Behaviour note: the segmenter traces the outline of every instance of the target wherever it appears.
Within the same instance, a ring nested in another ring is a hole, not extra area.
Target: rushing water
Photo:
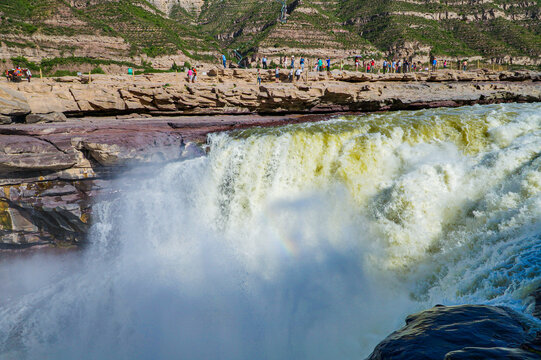
[[[95,208],[96,221],[91,234],[92,246],[81,255],[37,257],[0,264],[0,309],[0,359],[360,359],[391,331],[401,326],[405,315],[440,303],[449,304],[472,303],[505,304],[527,314],[532,310],[527,297],[541,282],[541,104],[508,104],[338,117],[325,122],[211,135],[209,157],[165,165],[152,179],[141,179],[135,187],[125,188],[118,201],[101,201]]]

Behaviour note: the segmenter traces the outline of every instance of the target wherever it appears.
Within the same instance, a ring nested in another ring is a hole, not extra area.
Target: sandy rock
[[[12,118],[9,116],[4,115],[0,115],[0,125],[4,124],[8,124],[12,123]]]
[[[31,110],[24,94],[7,87],[0,86],[0,115],[15,116],[23,116],[31,112]]]
[[[84,90],[74,89],[70,90],[74,98],[78,105],[80,110],[85,111],[121,111],[126,109],[126,106],[119,93],[113,89],[105,88],[89,88]]]
[[[67,118],[63,113],[59,112],[52,112],[54,113],[44,114],[30,114],[26,116],[25,122],[28,123],[34,123],[43,122],[47,123],[56,122],[63,122],[67,121]]]
[[[16,231],[33,232],[38,231],[38,227],[31,221],[31,215],[22,209],[11,208],[7,210],[11,221],[12,231]]]

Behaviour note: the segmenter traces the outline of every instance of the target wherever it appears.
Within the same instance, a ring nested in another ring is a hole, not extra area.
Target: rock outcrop
[[[497,306],[475,305],[446,306],[437,305],[435,307],[407,317],[405,326],[391,334],[377,346],[367,360],[381,360],[385,359],[408,360],[424,359],[429,360],[498,359],[517,359],[532,360],[541,358],[541,332],[537,332],[538,328],[534,321],[506,307]],[[541,307],[540,288],[533,294],[536,308]]]
[[[0,124],[5,124],[11,122],[13,118],[24,116],[30,113],[31,109],[26,99],[23,94],[7,87],[0,87]]]
[[[108,76],[78,77],[38,80],[31,83],[7,84],[2,86],[13,100],[16,93],[18,101],[11,100],[8,110],[0,110],[4,116],[22,116],[30,111],[34,114],[64,113],[69,116],[78,116],[140,113],[157,114],[179,114],[303,113],[349,111],[369,111],[416,108],[516,101],[541,101],[540,73],[529,71],[503,72],[478,71],[474,72],[440,71],[432,73],[374,74],[336,70],[328,73],[306,72],[298,81],[289,81],[288,72],[283,70],[280,74],[280,83],[274,82],[274,70],[262,72],[262,85],[256,85],[257,74],[255,70],[226,69],[213,69],[199,73],[197,83],[188,83],[185,74],[172,73],[135,76]],[[40,117],[28,116],[26,122],[47,121],[63,121],[56,116],[49,115]]]

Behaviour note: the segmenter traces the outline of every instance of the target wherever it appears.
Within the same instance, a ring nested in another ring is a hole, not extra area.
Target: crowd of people
[[[403,73],[423,71],[435,71],[439,68],[446,69],[450,68],[450,61],[444,59],[440,60],[433,58],[429,64],[423,64],[419,61],[415,62],[407,59],[399,59],[365,60],[360,56],[357,56],[353,59],[355,71],[365,71],[368,73]],[[256,67],[265,70],[272,68],[277,68],[294,69],[290,76],[299,76],[304,72],[307,61],[303,56],[298,61],[294,56],[281,56],[277,65],[273,62],[269,63],[267,56],[263,56],[256,61]],[[324,59],[318,57],[313,64],[312,71],[330,71],[333,65],[337,69],[344,69],[344,63],[342,59],[339,64],[331,64],[331,57]],[[466,60],[458,64],[463,71],[467,70],[468,64]],[[227,66],[227,59],[225,53],[222,56],[222,63],[225,69]]]
[[[21,70],[20,66],[16,66],[14,69],[10,69],[6,70],[5,75],[8,81],[14,82],[18,82],[22,80],[24,78],[26,78],[29,83],[31,80],[32,74],[30,70],[25,68]]]
[[[261,70],[267,70],[274,69],[274,77],[276,82],[280,81],[281,68],[285,69],[289,69],[287,80],[292,83],[294,79],[300,80],[308,63],[314,72],[330,71],[332,68],[344,70],[344,62],[342,59],[337,65],[332,64],[331,58],[317,58],[313,63],[313,68],[311,65],[313,60],[309,61],[303,57],[297,60],[294,55],[289,58],[288,56],[281,56],[277,64],[272,61],[269,64],[269,60],[266,55],[254,61],[258,69],[257,76],[258,85],[262,82]],[[435,71],[439,68],[446,69],[450,68],[450,61],[445,59],[439,60],[434,58],[428,63],[423,64],[419,61],[413,61],[406,59],[381,59],[377,61],[373,59],[369,60],[364,60],[360,55],[353,58],[355,71],[364,71],[368,73],[404,73],[424,71]],[[468,62],[465,60],[457,64],[463,71],[467,70]],[[227,68],[227,58],[224,53],[221,57],[223,68]],[[346,69],[350,67],[346,63]]]

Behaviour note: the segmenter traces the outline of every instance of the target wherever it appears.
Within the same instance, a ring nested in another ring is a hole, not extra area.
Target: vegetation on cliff
[[[541,3],[537,1],[497,0],[482,1],[446,0],[431,1],[417,0],[345,0],[341,1],[287,0],[288,14],[287,22],[280,22],[281,5],[279,1],[248,0],[205,0],[200,12],[182,7],[179,3],[175,3],[167,15],[152,4],[155,0],[90,0],[5,0],[0,3],[0,40],[9,48],[43,48],[48,46],[43,37],[88,35],[112,38],[126,46],[111,50],[110,59],[121,57],[128,58],[138,55],[153,57],[181,52],[189,58],[210,60],[218,51],[238,49],[244,55],[264,49],[279,54],[333,50],[342,50],[348,53],[360,52],[423,55],[462,57],[481,56],[485,58],[526,57],[537,59],[541,56]],[[61,57],[74,56],[78,45],[58,45]],[[96,57],[108,57],[96,53]]]

